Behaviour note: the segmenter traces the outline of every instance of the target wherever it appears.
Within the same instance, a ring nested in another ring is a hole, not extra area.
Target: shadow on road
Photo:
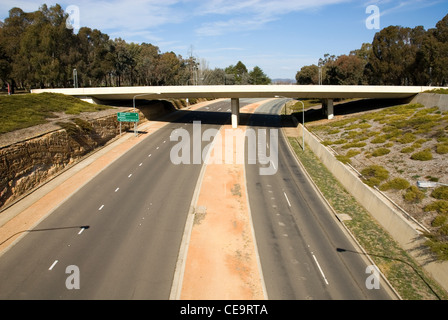
[[[47,228],[43,229],[39,229],[23,230],[15,233],[6,239],[2,242],[0,244],[1,245],[5,243],[12,238],[22,233],[40,232],[51,231],[61,230],[68,229],[87,229],[91,227],[87,225],[84,226],[77,226],[63,227]]]
[[[431,286],[427,281],[413,265],[406,261],[402,259],[371,253],[367,253],[341,248],[336,248],[336,251],[340,253],[351,253],[368,256],[373,256],[396,261],[403,263],[410,267],[420,278],[430,290],[437,298],[439,300],[441,300],[440,296],[435,292]]]

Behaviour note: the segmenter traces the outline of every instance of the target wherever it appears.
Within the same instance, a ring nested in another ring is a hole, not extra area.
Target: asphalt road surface
[[[177,129],[184,128],[192,135],[194,120],[201,120],[201,131],[230,123],[230,99],[211,104],[195,112],[183,112],[180,118],[152,134],[122,156],[90,181],[0,257],[0,299],[169,299],[176,265],[187,216],[202,164],[184,164],[174,165],[170,159],[170,151],[177,142],[170,141],[170,134]],[[246,166],[248,194],[261,265],[269,299],[390,299],[384,288],[368,290],[365,285],[367,264],[362,255],[341,253],[336,248],[357,251],[337,221],[313,188],[296,162],[279,130],[277,171],[274,175],[260,175],[260,163]],[[283,101],[278,100],[261,106],[252,117],[242,114],[242,121],[256,129],[279,129],[278,111]],[[241,106],[261,99],[240,99]],[[71,277],[79,272],[79,284]],[[67,289],[78,284],[79,290]]]
[[[390,292],[382,278],[379,282],[381,289],[367,289],[366,280],[374,273],[365,271],[369,264],[361,254],[345,252],[339,249],[351,250],[349,252],[361,252],[349,239],[334,215],[321,198],[305,175],[288,146],[280,129],[280,117],[278,113],[284,104],[281,99],[263,105],[247,120],[250,127],[255,129],[278,130],[278,160],[276,173],[272,175],[260,175],[259,167],[268,165],[259,164],[246,164],[246,176],[249,200],[260,260],[268,297],[270,299],[390,299]],[[268,139],[271,149],[274,142]],[[374,280],[370,277],[368,283]]]
[[[193,121],[201,120],[201,129],[218,128],[223,124],[230,123],[230,99],[211,104],[197,112],[184,111],[180,118],[157,131],[138,144],[90,181],[0,257],[0,299],[169,299],[170,292],[187,216],[202,164],[184,164],[174,165],[170,159],[170,151],[177,141],[170,141],[170,135],[175,129],[184,128],[192,135]],[[79,273],[79,289],[68,290],[66,286],[76,286],[75,274]]]

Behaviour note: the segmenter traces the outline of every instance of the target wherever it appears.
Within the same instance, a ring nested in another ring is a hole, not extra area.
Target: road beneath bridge
[[[329,119],[333,118],[333,100],[337,98],[367,98],[390,99],[406,99],[428,90],[436,89],[436,87],[418,86],[380,86],[358,85],[228,85],[216,85],[212,86],[150,86],[116,87],[71,88],[57,89],[34,89],[32,93],[52,92],[75,96],[90,102],[98,102],[112,100],[164,99],[208,98],[208,99],[231,98],[232,126],[237,128],[239,120],[239,98],[272,98],[277,97],[297,99],[316,98],[322,99],[322,105],[324,113]]]

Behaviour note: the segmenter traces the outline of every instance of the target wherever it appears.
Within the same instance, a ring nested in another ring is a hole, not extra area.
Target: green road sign
[[[126,113],[122,112],[118,112],[117,115],[117,120],[120,122],[138,122],[139,120],[139,114],[137,113],[131,113],[133,112]]]

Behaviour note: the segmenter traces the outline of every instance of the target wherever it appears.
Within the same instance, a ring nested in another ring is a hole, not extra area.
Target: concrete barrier
[[[405,250],[439,283],[444,289],[448,291],[448,261],[441,262],[433,261],[424,245],[425,238],[422,236],[421,227],[408,216],[394,208],[393,204],[376,190],[363,183],[356,172],[335,158],[334,154],[328,149],[311,133],[305,127],[305,142],[314,153],[335,177],[354,197],[400,245]],[[297,128],[302,137],[303,128],[300,123]]]
[[[420,93],[414,97],[410,100],[410,103],[419,103],[429,108],[436,106],[440,108],[441,111],[448,111],[448,94],[425,93]]]

